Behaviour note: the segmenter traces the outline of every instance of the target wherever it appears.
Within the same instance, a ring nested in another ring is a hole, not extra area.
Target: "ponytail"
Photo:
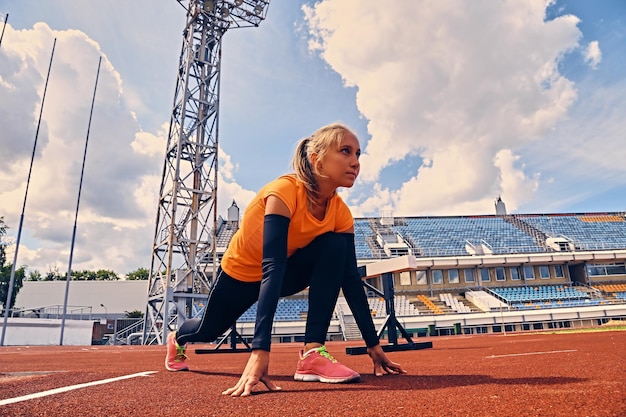
[[[310,197],[316,194],[318,186],[316,173],[310,161],[309,145],[311,141],[310,137],[302,139],[298,144],[292,163],[296,176],[305,186]]]

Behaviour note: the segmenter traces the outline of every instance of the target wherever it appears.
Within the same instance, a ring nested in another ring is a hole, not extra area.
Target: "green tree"
[[[129,272],[126,277],[127,280],[148,280],[149,278],[149,270],[145,268],[138,268],[137,270]]]
[[[144,314],[144,313],[139,310],[135,310],[131,311],[125,311],[125,317],[128,318],[143,318]]]
[[[43,280],[43,276],[41,274],[38,270],[34,270],[29,272],[27,280],[30,281],[41,281]]]
[[[0,265],[4,265],[4,264],[6,260],[6,253],[5,251],[6,243],[4,239],[4,236],[6,233],[7,226],[5,225],[3,216],[0,216]]]
[[[6,234],[7,227],[4,222],[4,218],[0,216],[0,301],[3,306],[2,311],[4,315],[4,307],[8,307],[9,309],[13,308],[18,292],[22,287],[25,274],[25,266],[15,270],[14,277],[14,284],[11,299],[7,301],[11,275],[13,265],[10,263],[6,263],[6,250],[7,244],[4,238]]]
[[[101,281],[119,280],[119,276],[114,271],[110,270],[107,270],[101,269],[95,272],[96,278],[94,279]]]
[[[45,275],[43,279],[44,281],[48,281],[65,280],[65,275],[61,275],[61,274],[56,266],[55,267],[51,267],[50,269]]]
[[[102,269],[96,271],[84,269],[86,270],[72,270],[71,275],[71,280],[76,281],[92,281],[115,280],[119,280],[119,277],[115,271]],[[50,269],[42,279],[45,281],[66,280],[67,273],[60,273],[56,267]]]
[[[96,274],[94,271],[84,270],[78,270],[76,271],[72,271],[71,278],[72,280],[81,281],[91,281],[96,280]]]

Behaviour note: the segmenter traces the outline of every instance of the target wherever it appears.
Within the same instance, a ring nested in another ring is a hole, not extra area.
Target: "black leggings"
[[[298,250],[288,258],[286,270],[281,291],[281,297],[295,294],[309,287],[309,309],[307,317],[305,333],[305,343],[317,342],[322,344],[326,341],[326,336],[344,276],[347,251],[346,239],[339,234],[330,232],[319,236],[307,246]],[[209,342],[215,340],[230,328],[242,314],[258,300],[261,282],[248,282],[240,281],[228,275],[220,267],[212,290],[210,294],[202,318],[187,319],[177,331],[177,342],[181,345],[191,342]]]

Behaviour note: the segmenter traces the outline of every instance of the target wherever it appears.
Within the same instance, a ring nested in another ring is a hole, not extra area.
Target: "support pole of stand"
[[[395,312],[395,296],[393,282],[393,277],[392,273],[384,273],[382,277],[383,290],[385,303],[387,316],[388,342],[391,344],[396,345],[398,341],[396,330],[398,324]],[[408,342],[412,343],[409,337]]]
[[[393,272],[386,272],[381,274],[383,293],[363,280],[363,285],[384,298],[385,302],[387,317],[378,332],[379,339],[384,332],[386,327],[387,333],[388,344],[381,344],[383,351],[387,352],[413,350],[432,348],[432,342],[413,342],[409,334],[397,320],[395,310],[395,299],[393,277]],[[346,354],[354,355],[367,354],[367,347],[347,347]],[[397,332],[398,330],[406,340],[406,344],[399,344]],[[361,273],[363,277],[367,276],[365,268],[361,268]]]

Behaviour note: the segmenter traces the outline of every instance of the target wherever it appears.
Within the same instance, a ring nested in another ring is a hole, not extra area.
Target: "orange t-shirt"
[[[346,232],[353,227],[354,221],[349,209],[343,200],[336,194],[329,200],[326,214],[323,220],[316,219],[309,211],[307,207],[307,195],[305,185],[292,174],[282,176],[264,186],[249,204],[244,213],[239,229],[232,238],[221,262],[222,269],[230,276],[239,280],[249,282],[262,281],[263,233],[266,200],[271,195],[276,196],[286,204],[291,214],[291,218],[288,230],[287,254],[288,258],[298,249],[305,247],[318,236],[328,232]]]

